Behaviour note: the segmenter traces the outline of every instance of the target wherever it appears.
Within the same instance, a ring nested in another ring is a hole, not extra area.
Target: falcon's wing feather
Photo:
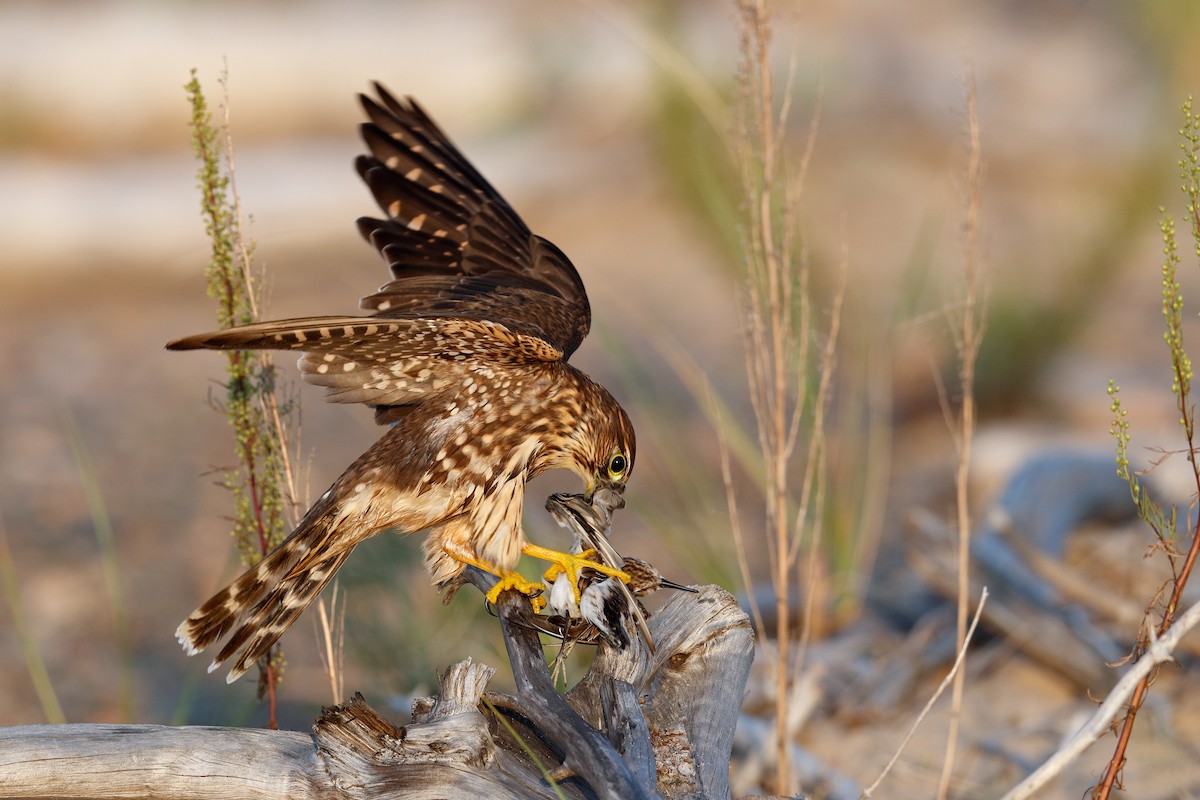
[[[394,279],[360,302],[372,316],[304,318],[262,323],[176,340],[168,348],[269,349],[304,351],[299,365],[306,381],[327,387],[329,401],[374,405],[378,423],[392,423],[425,400],[461,387],[474,369],[490,373],[492,366],[559,362],[570,356],[588,332],[591,313],[582,281],[567,257],[550,242],[532,234],[522,220],[413,99],[398,100],[376,83],[378,98],[360,97],[369,120],[361,130],[370,154],[358,157],[357,168],[387,219],[360,218],[358,228],[388,262]]]
[[[183,338],[169,343],[167,349],[266,349],[303,351],[298,365],[306,382],[326,387],[330,402],[366,404],[377,408],[377,422],[392,422],[403,410],[445,390],[457,390],[474,369],[488,370],[497,365],[515,366],[560,361],[563,354],[539,338],[513,332],[494,323],[452,318],[399,319],[362,317],[321,317],[267,322]]]
[[[389,263],[394,279],[361,302],[378,317],[454,317],[495,322],[517,332],[542,339],[569,358],[590,328],[590,310],[584,286],[574,266],[555,245],[533,234],[503,198],[470,163],[413,99],[398,100],[376,83],[379,100],[361,96],[369,121],[362,126],[362,135],[371,153],[358,158],[357,167],[387,219],[362,218],[357,222],[362,233]]]

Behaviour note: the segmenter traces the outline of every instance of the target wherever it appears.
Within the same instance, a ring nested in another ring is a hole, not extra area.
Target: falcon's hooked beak
[[[590,503],[594,503],[595,494],[606,493],[616,497],[608,500],[608,504],[612,509],[623,508],[625,504],[623,496],[625,486],[624,482],[617,482],[604,479],[597,479],[588,484],[583,495],[584,499]]]

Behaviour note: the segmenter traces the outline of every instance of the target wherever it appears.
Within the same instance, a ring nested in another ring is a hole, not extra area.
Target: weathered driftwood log
[[[992,596],[983,613],[982,625],[1007,637],[1020,651],[1094,692],[1107,692],[1120,675],[1106,665],[1120,660],[1128,650],[1095,620],[1106,613],[1141,620],[1142,609],[1121,604],[1106,594],[1102,603],[1091,598],[1099,594],[1093,586],[1080,587],[1077,580],[1071,597],[1070,569],[1063,562],[1068,540],[1083,523],[1131,520],[1135,513],[1125,485],[1114,475],[1111,456],[1071,453],[1057,453],[1033,457],[1018,469],[981,519],[971,544],[973,595],[977,597],[979,586],[987,584]],[[928,513],[913,514],[914,531],[908,549],[908,561],[929,588],[949,599],[957,595],[951,554],[937,543],[947,541],[944,524]]]
[[[346,705],[325,710],[309,734],[284,731],[142,725],[43,725],[0,728],[0,797],[243,798],[435,798],[456,797],[521,798],[729,798],[728,769],[732,738],[752,654],[752,629],[731,594],[710,585],[696,594],[676,595],[650,622],[657,646],[654,656],[638,643],[620,653],[602,647],[587,674],[565,699],[554,690],[537,635],[520,622],[529,609],[526,599],[509,591],[501,596],[499,612],[518,690],[515,697],[484,692],[494,669],[468,661],[452,666],[442,678],[439,697],[415,704],[413,723],[400,728],[377,715],[359,695]]]

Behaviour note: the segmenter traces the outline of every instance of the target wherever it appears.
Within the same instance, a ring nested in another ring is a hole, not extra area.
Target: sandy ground
[[[135,721],[262,724],[248,680],[231,687],[180,652],[171,634],[180,619],[235,571],[227,533],[228,497],[211,473],[230,459],[224,420],[205,405],[222,372],[218,356],[164,352],[165,340],[212,326],[200,272],[206,259],[184,129],[187,68],[197,64],[212,95],[222,55],[230,60],[240,188],[270,280],[272,316],[349,312],[386,276],[351,224],[371,207],[350,166],[357,149],[353,95],[374,78],[418,95],[532,226],[568,252],[587,282],[597,324],[576,360],[622,398],[639,428],[639,467],[617,543],[681,580],[719,581],[740,590],[711,424],[675,369],[682,349],[748,426],[736,275],[721,228],[706,211],[714,151],[702,148],[704,127],[665,112],[678,87],[627,31],[655,15],[632,7],[446,4],[440,13],[416,4],[356,4],[349,13],[321,3],[252,12],[102,3],[71,24],[33,3],[0,7],[0,142],[0,513],[16,570],[22,609],[70,721],[121,721],[120,680],[132,681]],[[989,267],[990,335],[1017,343],[988,365],[1003,386],[986,396],[975,470],[977,509],[1029,453],[1061,447],[1109,449],[1106,379],[1119,380],[1141,445],[1177,446],[1159,329],[1157,205],[1173,202],[1175,105],[1200,77],[1183,33],[1192,24],[1112,7],[970,8],[942,1],[914,9],[864,1],[789,10],[779,38],[797,43],[797,146],[820,95],[822,125],[805,193],[804,230],[822,291],[845,242],[850,279],[842,368],[849,397],[869,395],[871,424],[882,423],[883,448],[846,444],[847,471],[875,475],[872,494],[844,500],[885,543],[903,535],[905,515],[919,505],[943,516],[954,447],[937,406],[934,371],[951,373],[953,350],[944,319],[961,263],[963,61],[975,67],[988,168],[981,243]],[[416,541],[372,541],[349,564],[347,685],[380,699],[429,689],[436,669],[466,655],[503,664],[493,629],[475,597],[441,608],[420,575]],[[971,661],[956,798],[994,798],[1048,753],[1092,705],[1080,688],[993,640]],[[1174,669],[1159,681],[1124,774],[1129,798],[1200,797],[1195,669]],[[796,741],[861,786],[875,777],[946,665],[919,675],[908,696],[888,707],[846,713],[823,676],[814,710]],[[365,412],[322,404],[318,390],[303,389],[303,450],[315,496],[377,435]],[[730,82],[737,43],[722,3],[662,9],[659,34],[722,87]],[[284,726],[304,729],[329,696],[307,618],[285,639],[289,668],[281,715]],[[0,725],[43,721],[8,605],[0,623]],[[937,780],[947,720],[942,702],[879,797],[929,798]],[[84,485],[96,482],[114,533],[129,640],[122,650]],[[906,657],[905,635],[862,618],[833,637],[869,629],[879,669]],[[1108,755],[1100,746],[1044,797],[1080,797]],[[1147,533],[1125,529],[1126,568],[1139,565]],[[554,541],[548,522],[530,512],[531,537]],[[738,766],[741,791],[755,787],[754,757]],[[87,451],[83,475],[70,445],[73,430]],[[530,489],[537,497],[570,484],[549,479]],[[851,431],[857,407],[843,406],[836,421]]]

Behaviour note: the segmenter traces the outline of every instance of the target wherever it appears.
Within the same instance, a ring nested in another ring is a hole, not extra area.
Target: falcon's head
[[[592,384],[593,394],[582,406],[582,411],[571,431],[565,451],[565,463],[558,464],[579,475],[585,485],[585,497],[589,500],[598,489],[606,488],[621,493],[632,472],[636,455],[636,444],[633,426],[627,414],[610,394],[597,384]]]
[[[636,452],[636,442],[633,426],[623,409],[614,400],[606,418],[597,426],[590,456],[585,465],[589,472],[584,477],[586,485],[585,495],[589,501],[596,490],[606,488],[622,493],[633,468]]]

